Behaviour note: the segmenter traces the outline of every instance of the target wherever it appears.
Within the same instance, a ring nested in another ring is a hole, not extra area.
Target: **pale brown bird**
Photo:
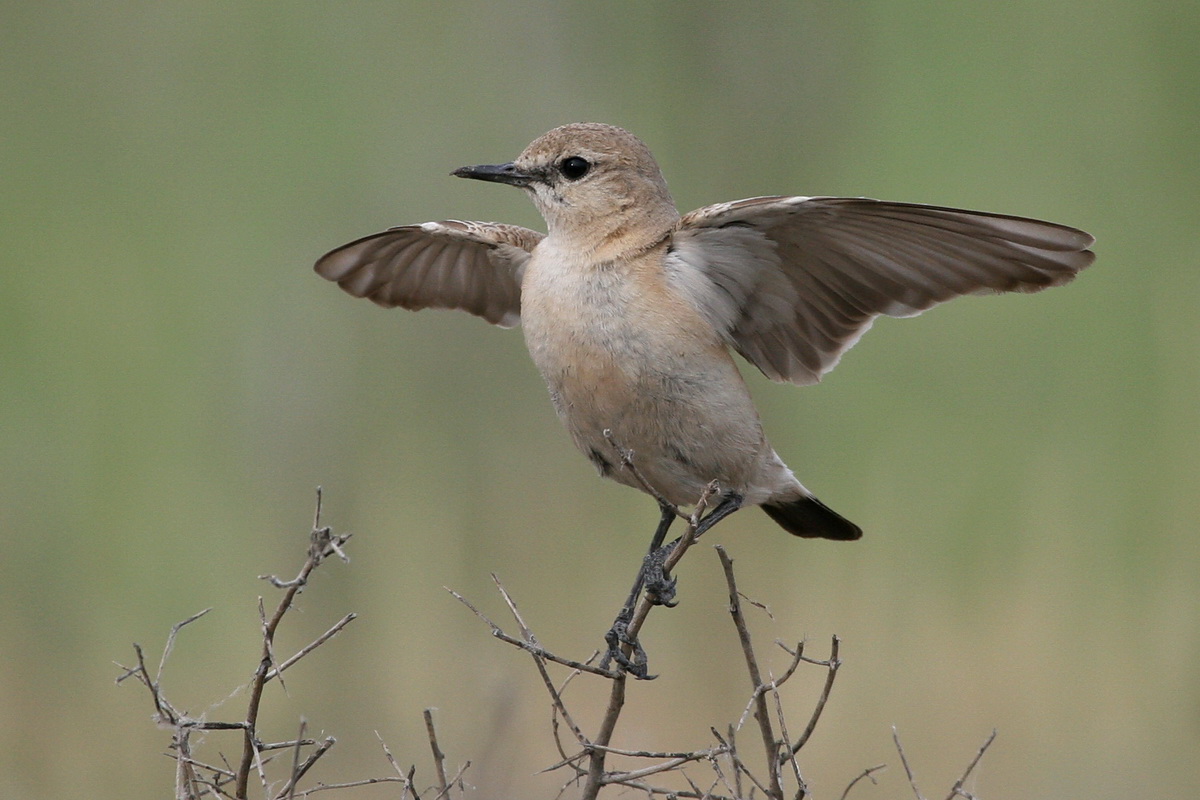
[[[453,175],[517,186],[526,191],[547,223],[548,234],[501,223],[446,221],[394,228],[337,248],[317,261],[316,271],[348,292],[386,307],[463,309],[503,328],[522,324],[529,352],[548,385],[555,408],[576,445],[605,476],[635,488],[644,488],[614,453],[613,441],[633,452],[636,466],[660,498],[676,505],[693,504],[713,479],[721,486],[720,502],[704,523],[710,525],[743,505],[760,505],[783,529],[800,536],[853,541],[861,529],[823,505],[801,484],[768,443],[731,348],[773,380],[811,385],[832,369],[879,315],[907,317],[962,294],[1034,290],[1065,284],[1093,261],[1092,236],[1071,227],[1019,217],[862,198],[780,196],[758,197],[707,206],[680,217],[653,155],[637,137],[610,124],[580,123],[558,127],[535,140],[511,163],[458,168]],[[656,540],[660,544],[675,512],[665,505]]]

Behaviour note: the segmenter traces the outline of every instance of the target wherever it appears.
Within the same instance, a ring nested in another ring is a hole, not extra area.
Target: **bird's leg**
[[[668,575],[664,564],[679,543],[677,539],[670,543],[651,550],[646,557],[642,570],[647,593],[651,603],[671,607],[677,605],[675,598],[677,579]],[[741,507],[744,498],[739,494],[731,492],[726,494],[714,509],[696,523],[693,539],[697,539],[710,529],[717,523]]]
[[[605,637],[609,648],[601,663],[601,668],[607,668],[610,660],[615,660],[622,669],[638,678],[647,678],[647,658],[644,650],[636,638],[628,636],[628,626],[632,620],[637,601],[643,589],[647,584],[647,574],[653,561],[662,548],[665,537],[677,514],[677,508],[660,500],[661,517],[648,551],[638,572],[630,594]],[[661,583],[666,581],[660,560],[657,569],[657,580],[652,591],[657,592],[662,591]],[[622,644],[632,648],[631,657],[627,657],[622,651]],[[674,594],[674,581],[670,581],[670,594]]]
[[[621,669],[641,679],[648,679],[646,653],[636,636],[628,635],[628,627],[632,620],[637,601],[644,588],[651,604],[673,607],[678,603],[674,599],[677,579],[667,574],[665,563],[678,544],[679,539],[664,545],[665,536],[678,513],[675,507],[660,500],[661,519],[628,598],[605,637],[608,648],[600,667],[607,669],[610,661],[615,661]],[[700,537],[717,523],[741,507],[743,498],[739,493],[726,493],[714,509],[696,523],[693,540]],[[632,649],[627,657],[621,648],[626,645]]]
[[[741,494],[734,492],[727,492],[719,504],[707,515],[698,522],[694,535],[696,540],[723,519],[741,508],[744,499]]]

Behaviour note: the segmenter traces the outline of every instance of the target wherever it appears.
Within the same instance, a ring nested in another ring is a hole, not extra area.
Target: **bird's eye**
[[[577,180],[583,177],[590,169],[591,165],[586,159],[576,156],[564,158],[560,163],[559,168],[560,172],[569,180]]]

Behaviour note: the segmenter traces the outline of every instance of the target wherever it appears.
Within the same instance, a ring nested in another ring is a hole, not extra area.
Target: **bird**
[[[573,442],[603,476],[654,495],[663,514],[654,540],[660,545],[679,507],[694,504],[711,484],[719,487],[718,500],[701,525],[709,526],[742,507],[759,506],[783,529],[796,536],[847,541],[861,538],[862,529],[815,498],[771,447],[733,351],[775,382],[816,384],[881,316],[910,317],[957,296],[1003,292],[1033,292],[1067,283],[1094,260],[1092,236],[1073,227],[1022,217],[859,197],[761,196],[709,205],[680,216],[657,162],[642,140],[622,128],[600,123],[571,123],[539,136],[511,162],[461,167],[452,176],[516,186],[529,196],[546,223],[547,233],[504,223],[449,220],[396,227],[344,244],[318,259],[314,270],[349,293],[384,307],[460,309],[501,327],[521,326],[530,356],[547,384],[554,408]]]

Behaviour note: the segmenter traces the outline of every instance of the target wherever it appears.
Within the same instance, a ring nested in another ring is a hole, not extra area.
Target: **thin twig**
[[[729,750],[728,758],[734,766],[734,786],[730,787],[728,781],[722,777],[725,782],[726,787],[732,791],[735,797],[739,798],[743,797],[743,787],[741,773],[736,767],[735,761],[737,754],[737,741],[736,737],[738,730],[733,725],[729,725],[727,741]],[[717,733],[715,728],[710,729],[718,741],[723,741]],[[713,769],[717,769],[716,762]],[[719,768],[717,773],[720,774]]]
[[[781,686],[792,677],[801,662],[826,664],[804,657],[805,641],[799,642],[795,651],[789,649],[777,640],[777,645],[792,657],[792,661],[781,677],[770,682],[759,686],[751,695],[745,706],[736,726],[739,730],[744,726],[747,718],[755,708],[759,697],[765,692],[774,690]],[[781,754],[781,764],[783,755]]]
[[[612,679],[609,700],[598,732],[592,742],[603,747],[609,745],[625,700],[626,677],[623,673]],[[594,748],[589,751],[589,763],[586,779],[580,800],[594,800],[603,784],[606,751]]]
[[[302,738],[304,739],[291,740],[273,743],[259,743],[259,750],[262,752],[268,752],[272,750],[281,749],[294,748],[298,746],[312,746],[317,744],[316,740],[309,738]]]
[[[445,755],[439,747],[432,715],[432,709],[426,708],[423,713],[427,734],[431,749],[441,794],[445,794],[448,787],[444,765]]]
[[[289,782],[293,787],[326,752],[336,744],[336,739],[331,736],[326,738],[314,752],[310,754],[306,760],[296,768],[294,773]]]
[[[256,728],[263,691],[272,668],[276,664],[273,653],[273,642],[276,631],[296,595],[307,582],[313,570],[329,555],[335,553],[344,560],[348,560],[341,547],[348,539],[349,535],[335,535],[330,528],[320,526],[322,491],[318,486],[314,521],[307,558],[296,578],[285,583],[271,576],[261,576],[285,591],[270,619],[260,610],[263,621],[263,645],[261,659],[250,684],[242,757],[237,776],[236,797],[247,798],[250,769],[256,764],[265,785],[257,743]],[[275,675],[281,678],[278,668]]]
[[[269,633],[267,629],[268,621],[266,617],[263,596],[258,596],[258,610],[262,631],[266,657],[271,667],[267,674],[275,673],[285,694],[288,694],[287,688],[279,669],[275,666],[278,663],[274,653],[273,638],[273,631]],[[265,675],[262,680],[265,685],[266,680]]]
[[[444,798],[448,798],[450,789],[458,785],[461,793],[463,784],[462,777],[466,770],[471,766],[471,762],[467,761],[448,782],[446,787],[433,796],[432,800],[441,800]]]
[[[570,756],[566,755],[561,745],[558,749],[562,759],[558,762],[537,771],[535,774],[545,774],[569,766],[574,770],[577,776],[586,774],[586,772],[577,766],[577,762],[588,756],[588,750],[582,750],[574,755]]]
[[[573,669],[611,679],[617,677],[617,672],[602,669],[590,664],[560,657],[536,644],[531,643],[510,635],[492,621],[475,606],[461,594],[447,587],[443,587],[449,593],[473,612],[491,629],[491,633],[494,637],[528,652],[533,655]]]
[[[375,730],[375,734],[380,743],[386,758],[404,784],[401,797],[404,800],[410,793],[415,800],[417,800],[417,795],[413,788],[412,779],[415,772],[415,766],[410,768],[407,774],[402,770],[381,735]]]
[[[387,777],[363,779],[341,783],[328,784],[324,783],[318,783],[313,787],[298,793],[297,797],[306,798],[313,794],[325,791],[344,789],[383,783],[397,783],[404,782],[406,779],[388,776]],[[406,783],[405,791],[408,791]]]
[[[840,640],[837,635],[832,635],[830,657],[828,661],[826,679],[822,691],[807,725],[803,733],[790,750],[791,754],[795,754],[807,743],[814,731],[828,700],[833,687],[837,672],[841,665],[839,657]]]
[[[838,800],[845,800],[854,786],[861,780],[865,778],[870,780],[875,785],[879,784],[873,774],[886,768],[886,764],[880,764],[865,769],[849,783]]]
[[[609,700],[598,732],[591,742],[604,748],[609,745],[625,701],[627,676],[622,670],[612,677]],[[692,515],[687,518],[689,524],[662,566],[668,575],[694,541],[698,517],[706,506],[708,498],[716,491],[715,482],[708,486],[705,492],[699,499]],[[587,776],[580,800],[595,800],[603,784],[606,751],[594,747],[590,752]],[[630,642],[635,641],[653,605],[648,597],[644,595],[639,599],[633,615],[626,628],[626,637]],[[631,645],[625,644],[621,646],[628,653],[632,652]],[[678,509],[670,504],[665,504],[679,513]],[[630,467],[636,476],[636,467]],[[651,486],[650,492],[658,497]]]
[[[589,743],[579,726],[575,722],[562,700],[559,692],[553,683],[545,664],[545,660],[538,655],[533,654],[535,665],[551,698],[555,708],[569,727],[579,743],[586,747]],[[533,646],[538,646],[536,637],[524,620],[515,602],[494,572],[491,577],[521,629],[522,640]]]
[[[592,747],[617,755],[629,757],[661,759],[672,759],[695,760],[702,758],[714,757],[726,753],[726,748],[723,744],[703,750],[684,752],[661,752],[638,750],[632,750],[602,746],[593,744]]]
[[[776,717],[779,723],[782,751],[787,754],[786,761],[790,762],[797,785],[796,800],[801,800],[809,794],[808,786],[802,775],[798,761],[790,744],[790,738],[782,705],[781,697],[777,687],[777,681],[772,680],[771,684],[774,688],[770,690],[775,702],[776,712]]]
[[[683,791],[650,785],[640,781],[631,781],[621,785],[644,792],[649,796],[663,795],[669,798],[687,798],[697,800],[744,800],[734,795],[725,796],[702,791],[698,788],[688,791]]]
[[[770,620],[774,621],[775,618],[769,607],[764,603],[757,601],[742,593],[740,593],[742,600],[763,611]]]
[[[168,635],[162,654],[154,681],[156,687],[160,684],[163,671],[167,660],[173,649],[175,640],[181,629],[187,625],[198,620],[210,612],[213,608],[209,607],[173,625]]]
[[[893,739],[909,782],[915,796],[916,800],[926,800],[916,785],[915,777],[902,746],[898,734],[898,730],[893,725]]]
[[[199,800],[203,793],[197,785],[201,782],[191,762],[190,745],[190,736],[188,731],[177,730],[175,736],[175,744],[177,753],[179,757],[177,761],[176,780],[177,794],[188,800]]]
[[[756,708],[754,715],[758,722],[769,772],[768,776],[770,787],[768,796],[777,800],[782,800],[783,794],[779,772],[778,747],[772,727],[765,695],[760,689],[763,684],[747,625],[741,610],[740,601],[733,570],[733,561],[722,546],[718,545],[715,548],[719,556],[726,579],[729,597],[729,610],[739,637],[754,692]]]
[[[289,799],[294,798],[296,785],[298,778],[300,762],[300,758],[302,751],[302,741],[304,740],[307,723],[305,718],[301,717],[298,733],[293,751],[293,762],[290,777],[280,797],[284,792]]]
[[[761,791],[770,798],[771,792],[746,765],[735,748],[730,747],[728,751],[728,756],[735,769],[735,774],[743,774]],[[713,733],[717,736],[718,740],[724,743],[724,739],[713,729]],[[739,783],[737,796],[742,797],[740,782]],[[776,770],[772,770],[772,775],[776,774]]]
[[[963,791],[963,785],[969,777],[997,736],[997,731],[993,729],[963,773],[955,783],[950,792],[947,796],[945,800],[953,800],[957,796],[970,797],[969,794]]]
[[[161,694],[158,682],[151,678],[145,663],[144,652],[140,645],[136,641],[133,645],[137,659],[137,666],[130,668],[121,667],[127,671],[122,677],[118,678],[118,683],[131,675],[136,676],[150,691],[156,710],[157,721],[174,725],[178,723],[179,717],[177,713]]]
[[[578,768],[576,763],[586,755],[587,751],[583,750],[573,755],[567,754],[560,735],[559,714],[557,705],[552,702],[551,730],[556,749],[560,756],[560,761],[548,767],[539,770],[537,774],[541,774],[559,769],[565,766],[570,766],[578,775],[584,772]]]
[[[189,756],[187,760],[193,767],[211,772],[216,776],[232,778],[235,774],[231,769],[220,767],[197,760],[193,757]],[[180,758],[181,756],[168,753],[164,753],[168,757],[174,759]]]
[[[686,514],[676,505],[667,500],[661,492],[646,479],[637,466],[634,461],[635,452],[622,446],[616,441],[611,429],[604,429],[602,433],[604,437],[617,454],[621,462],[622,468],[629,470],[642,489],[656,499],[661,507],[671,508],[677,516],[686,521],[690,521],[690,515]]]
[[[265,677],[265,681],[269,681],[277,677],[281,677],[281,673],[323,644],[339,632],[352,621],[357,618],[357,614],[349,613],[319,637],[282,663],[269,671]]]
[[[666,771],[676,770],[684,764],[704,757],[698,756],[693,758],[679,758],[633,771],[611,773],[604,776],[603,783],[608,784],[623,784],[629,781]]]
[[[726,753],[727,749],[725,745],[719,745],[708,749],[686,753],[664,754],[641,751],[627,751],[614,748],[604,748],[607,752],[634,757],[657,758],[667,758],[667,761],[637,770],[613,773],[605,776],[604,783],[609,784],[615,783],[626,784],[630,781],[661,772],[678,770],[683,764],[705,759],[710,759]]]

